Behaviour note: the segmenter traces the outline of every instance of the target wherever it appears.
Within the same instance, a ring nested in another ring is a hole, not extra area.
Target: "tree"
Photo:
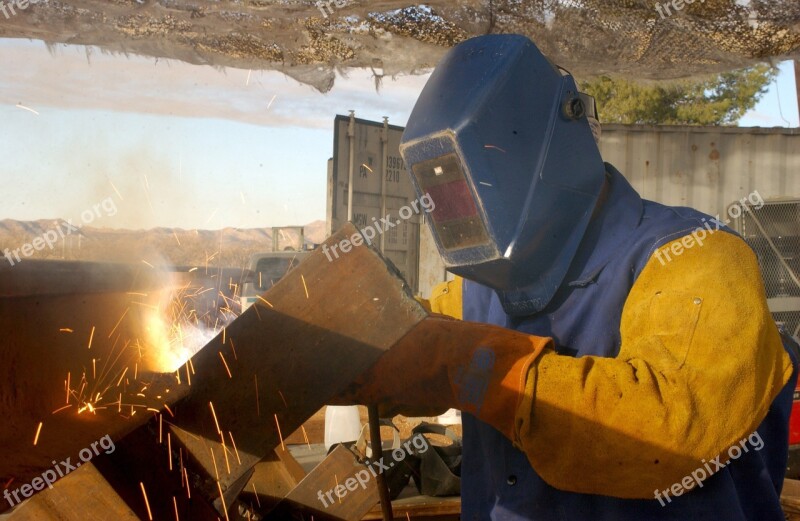
[[[615,79],[605,76],[581,83],[582,90],[596,99],[602,123],[696,125],[735,125],[746,112],[755,106],[777,74],[777,69],[768,65],[758,65],[753,67],[719,74],[701,81],[680,81],[646,84],[623,79]]]

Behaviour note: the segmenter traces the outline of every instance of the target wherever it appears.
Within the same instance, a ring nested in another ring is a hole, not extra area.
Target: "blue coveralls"
[[[788,450],[788,422],[796,380],[797,362],[789,349],[795,368],[794,374],[774,401],[758,430],[765,445],[760,451],[750,451],[705,481],[704,486],[674,499],[664,507],[655,499],[633,500],[560,491],[546,484],[532,468],[524,453],[514,448],[509,440],[492,427],[465,413],[463,418],[462,520],[475,520],[597,521],[606,520],[784,520],[779,501]],[[463,289],[463,320],[497,325],[535,335],[553,337],[558,352],[566,356],[617,357],[620,345],[619,327],[623,307],[632,285],[656,248],[687,234],[710,220],[709,216],[688,208],[669,207],[642,199],[618,171],[607,164],[609,187],[608,198],[593,220],[564,281],[550,304],[541,313],[519,318],[506,315],[494,290],[466,280]]]

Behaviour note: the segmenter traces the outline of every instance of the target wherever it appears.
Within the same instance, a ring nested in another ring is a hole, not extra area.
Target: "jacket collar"
[[[567,287],[583,287],[593,282],[614,256],[630,242],[633,233],[642,219],[643,209],[642,199],[618,170],[606,162],[607,194],[604,201],[600,202],[584,234],[579,247],[562,282],[550,301],[559,300],[558,296]],[[549,303],[535,299],[529,287],[510,291],[495,291],[507,315],[519,317],[535,314],[547,308]]]
[[[572,287],[582,287],[592,282],[620,249],[631,241],[632,235],[641,222],[643,211],[643,204],[640,196],[620,172],[610,164],[606,163],[606,177],[608,185],[607,197],[591,220],[563,284]]]

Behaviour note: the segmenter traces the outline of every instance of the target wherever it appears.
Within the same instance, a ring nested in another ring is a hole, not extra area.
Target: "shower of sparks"
[[[482,181],[478,183],[485,186],[487,186],[491,187],[494,186],[489,183],[483,182],[482,182]]]
[[[252,70],[251,68],[248,72],[246,81],[245,86],[249,86]]]
[[[128,307],[119,319],[110,333],[109,332],[108,338],[111,338],[118,327],[128,312],[130,308]]]
[[[222,446],[222,450],[225,461],[227,472],[229,476],[231,473],[230,465],[228,455],[228,451],[225,442],[225,438],[223,433],[220,433],[220,437]]]
[[[309,295],[306,283],[303,275],[301,273],[301,278],[303,285],[305,293],[306,298],[308,299],[309,297]]]
[[[219,479],[219,474],[215,455],[213,449],[213,447],[209,445],[209,449],[212,457],[213,466],[214,466],[215,475],[217,482]]]
[[[301,425],[301,428],[304,439],[309,449],[311,449],[311,447],[309,439],[306,431],[303,425]]]
[[[146,491],[143,482],[140,482],[140,486],[143,496],[148,515],[148,517],[149,521],[153,521],[152,513],[150,507]]]
[[[239,464],[241,465],[241,461],[236,444],[231,431],[229,431],[229,434],[234,451],[236,457]]]
[[[496,149],[504,153],[506,153],[506,150],[494,145],[484,145],[484,148],[489,149]]]
[[[362,163],[361,167],[362,166],[366,169],[371,173],[375,173],[374,172],[367,164],[363,163]]]
[[[184,468],[182,452],[182,448],[179,447],[179,456],[180,470],[179,470],[181,481],[181,487],[184,487]]]
[[[178,510],[178,508],[176,498],[174,495],[172,498],[174,509],[174,510],[176,521],[180,521]]]
[[[205,224],[209,224],[215,216],[218,210],[218,208],[216,209],[214,209],[210,216],[207,220]]]
[[[120,193],[116,187],[110,179],[109,178],[109,183],[114,191],[116,193],[120,200],[124,200]]]
[[[228,286],[230,293],[222,295],[226,306],[208,305],[202,295],[214,290],[214,287],[200,287],[192,283],[165,285],[161,290],[150,292],[127,291],[128,306],[112,312],[111,319],[119,312],[106,338],[103,329],[108,330],[107,325],[98,324],[91,327],[85,346],[94,354],[99,350],[102,355],[88,356],[83,369],[76,373],[75,379],[69,370],[63,384],[64,402],[54,407],[51,414],[99,415],[113,412],[126,420],[143,411],[155,413],[158,418],[158,442],[166,443],[171,471],[175,466],[172,461],[171,433],[164,441],[164,414],[174,415],[166,401],[171,388],[151,387],[152,383],[139,380],[140,364],[143,377],[156,373],[175,377],[179,385],[183,370],[190,386],[195,371],[190,357],[218,333],[218,327],[224,327],[238,315],[238,286],[230,280]],[[144,320],[141,337],[127,337],[135,328],[140,320]],[[225,442],[213,404],[209,404],[224,447]],[[43,426],[40,421],[33,439],[34,446],[38,446]],[[59,330],[64,333],[80,333],[80,329],[63,327]],[[226,357],[220,352],[221,361],[232,378]],[[235,455],[239,461],[238,447],[234,446],[230,456]],[[183,473],[187,483],[187,497],[191,498],[188,486],[188,473]],[[158,305],[151,305],[149,299],[156,299]],[[225,451],[228,469],[230,464]],[[90,358],[92,367],[87,367]]]
[[[172,471],[173,469],[172,455],[171,448],[171,436],[169,432],[168,431],[167,436],[168,456],[169,470]]]
[[[119,387],[121,383],[122,385],[122,380],[125,376],[125,373],[129,372],[127,366],[126,368],[122,370],[122,374],[120,375],[119,376],[119,380],[117,380],[117,387]]]
[[[221,434],[222,432],[220,428],[214,408],[213,403],[209,402],[210,409],[216,426],[217,432]]]
[[[274,414],[274,417],[276,424],[281,444],[282,450],[286,450],[285,446],[280,427],[278,419],[277,414]]]
[[[255,386],[256,404],[257,412],[257,416],[260,417],[259,393],[258,390],[258,382],[257,375],[254,375]]]
[[[40,113],[33,109],[21,104],[22,103],[19,103],[15,105],[18,108],[29,111],[38,116],[39,114]]]
[[[260,296],[257,296],[258,299],[263,302],[271,308],[275,307],[269,302],[267,300]]]
[[[38,444],[38,440],[40,435],[43,424],[43,422],[39,422],[36,432],[33,442],[34,447]]]
[[[219,482],[219,480],[217,480],[217,485],[220,495],[220,497],[226,521],[230,521],[228,516],[227,509],[224,496],[222,492],[221,486]]]
[[[256,499],[259,509],[260,507],[261,509],[260,500],[256,489],[255,482],[252,482],[252,485],[253,489]]]
[[[222,352],[218,352],[219,356],[230,379],[232,379],[232,375],[228,365]]]
[[[187,497],[189,499],[191,499],[190,487],[188,475],[188,470],[184,467],[183,472],[184,470],[184,475],[186,483]]]
[[[288,408],[288,404],[283,394],[280,390],[278,390],[278,394],[279,394],[283,402],[285,407]]]
[[[273,95],[273,96],[270,101],[267,107],[267,111],[269,111],[270,108],[275,99],[276,99],[277,95]]]

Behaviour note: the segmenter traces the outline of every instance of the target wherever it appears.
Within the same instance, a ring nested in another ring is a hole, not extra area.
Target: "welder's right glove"
[[[513,441],[516,412],[521,402],[529,369],[543,350],[553,345],[550,338],[538,337],[491,325],[461,321],[434,315],[423,320],[402,339],[380,358],[375,365],[337,397],[335,403],[378,404],[383,417],[400,413],[411,416],[427,416],[441,413],[450,408],[454,408],[471,413],[493,426]]]

